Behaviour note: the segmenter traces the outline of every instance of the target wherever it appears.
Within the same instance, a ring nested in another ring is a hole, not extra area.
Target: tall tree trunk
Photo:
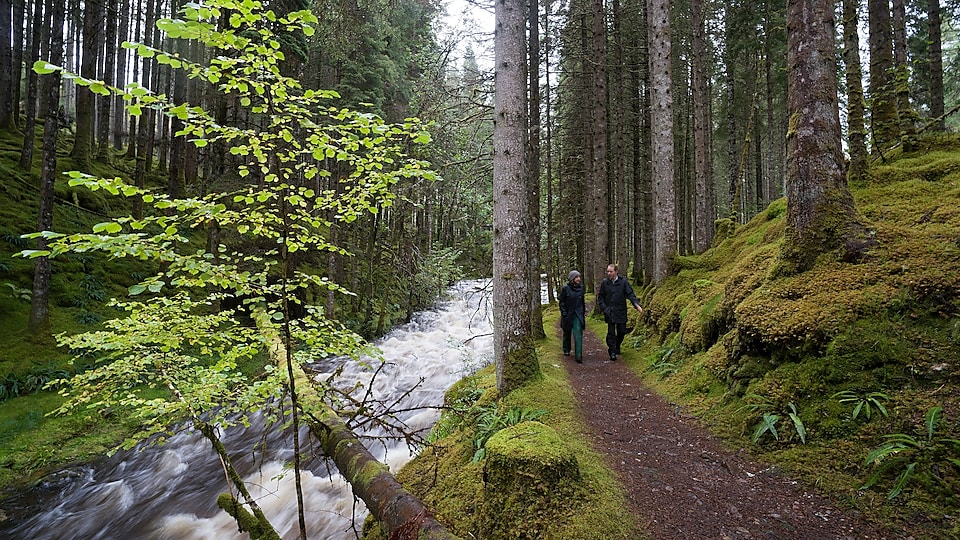
[[[916,148],[916,138],[917,134],[915,122],[917,115],[910,103],[909,70],[907,54],[906,18],[904,0],[893,0],[892,20],[893,24],[894,84],[899,122],[901,144],[904,152],[913,152]]]
[[[111,135],[113,148],[118,151],[123,148],[123,130],[127,117],[125,113],[121,96],[115,96],[113,105],[114,115],[112,119]],[[133,0],[120,0],[119,15],[118,42],[122,43],[128,40],[129,36],[131,4]],[[122,87],[126,82],[128,52],[124,49],[117,49],[116,70],[114,78],[116,85]],[[138,15],[136,24],[138,29],[140,17]],[[137,80],[135,73],[132,80]],[[139,30],[136,38],[139,39]],[[131,130],[130,135],[136,132]]]
[[[610,197],[607,167],[607,77],[605,65],[607,37],[606,33],[604,0],[591,0],[588,7],[589,53],[585,58],[589,65],[591,89],[588,93],[590,122],[589,129],[589,158],[584,188],[584,229],[587,233],[584,245],[583,283],[588,291],[596,290],[602,276],[602,272],[611,257],[609,239],[607,213]]]
[[[628,83],[628,78],[615,75],[609,78],[611,83],[610,100],[611,127],[609,137],[612,148],[610,183],[610,192],[614,198],[608,213],[611,261],[616,262],[626,273],[630,259],[631,251],[629,230],[632,224],[629,218],[629,198],[631,183],[627,181],[627,148],[626,139],[629,125],[626,116],[628,104],[625,98],[625,88]],[[620,0],[612,0],[611,14],[613,47],[611,65],[616,66],[625,66],[623,18],[625,14]]]
[[[57,137],[59,126],[60,73],[45,76],[43,98],[47,103],[47,114],[44,125],[43,152],[40,181],[40,191],[38,209],[38,231],[52,230],[57,156]],[[28,331],[35,335],[46,335],[50,333],[49,310],[49,293],[51,273],[50,261],[48,257],[38,257],[35,262],[30,315],[28,323]],[[63,33],[59,30],[63,28],[65,9],[63,0],[53,0],[45,18],[50,20],[49,61],[52,65],[61,65],[63,60]],[[37,249],[41,251],[47,249],[47,240],[41,237],[38,241]]]
[[[859,180],[866,171],[867,164],[866,133],[864,119],[865,108],[862,83],[862,71],[859,50],[859,18],[858,14],[859,0],[843,0],[843,40],[844,44],[843,57],[846,70],[845,81],[847,97],[847,111],[848,145],[850,157],[850,164],[847,174],[849,180]]]
[[[765,15],[763,20],[764,30],[764,73],[766,101],[766,135],[764,143],[762,206],[766,207],[774,200],[782,196],[783,188],[783,137],[778,120],[780,116],[776,109],[776,97],[781,94],[774,84],[774,58],[777,53],[774,42],[774,33],[777,25],[773,20],[774,14],[771,10],[771,1],[764,1],[765,9]]]
[[[44,0],[34,0],[34,9],[32,17],[31,45],[29,51],[27,65],[27,93],[25,101],[25,122],[23,143],[19,165],[22,170],[30,171],[32,167],[36,134],[38,91],[38,75],[32,68],[34,61],[40,58],[40,46],[47,33],[47,26],[44,22],[43,8]]]
[[[788,0],[787,7],[788,48],[787,53],[788,83],[788,109],[791,121],[788,137],[787,217],[783,255],[785,273],[802,272],[812,267],[817,257],[827,251],[840,248],[846,257],[854,258],[869,246],[859,222],[853,200],[844,175],[837,91],[834,33],[834,12],[832,0]]]
[[[640,41],[637,53],[638,84],[642,85],[639,103],[640,110],[639,121],[640,134],[638,154],[640,158],[639,177],[635,187],[637,191],[637,207],[640,211],[639,221],[635,222],[642,232],[639,253],[643,268],[642,281],[638,279],[636,283],[650,284],[653,279],[655,264],[655,216],[651,152],[652,146],[651,111],[650,30],[648,22],[648,6],[645,0],[639,0],[640,21],[638,25],[640,29]]]
[[[928,51],[929,73],[930,80],[929,87],[929,100],[930,116],[937,121],[933,128],[938,131],[945,131],[944,110],[944,92],[942,46],[940,5],[939,0],[927,0],[927,25],[929,45]]]
[[[13,61],[13,45],[11,41],[13,33],[12,8],[11,0],[0,0],[0,36],[4,36],[0,41],[0,130],[9,130],[13,125],[13,116],[18,107],[14,100],[14,87],[19,84],[19,65],[14,76]]]
[[[545,337],[542,314],[540,247],[540,131],[541,127],[540,108],[540,69],[539,4],[537,0],[528,0],[528,26],[529,30],[528,51],[528,87],[529,91],[528,110],[528,126],[527,189],[527,225],[529,262],[527,270],[531,320],[531,338],[540,339]]]
[[[677,252],[676,209],[674,174],[674,144],[671,63],[670,10],[670,0],[648,0],[650,43],[651,102],[651,128],[654,132],[652,140],[652,162],[655,216],[653,284],[660,285],[669,274],[671,257]]]
[[[891,79],[891,75],[894,65],[892,49],[892,30],[889,0],[868,0],[870,56],[870,77],[871,131],[873,135],[873,152],[881,154],[896,143],[899,135],[899,126],[894,89]]]
[[[692,89],[695,191],[694,196],[694,251],[701,254],[710,247],[713,238],[714,210],[710,205],[712,197],[710,193],[714,188],[712,169],[712,162],[709,145],[709,134],[712,129],[709,105],[711,99],[707,82],[708,76],[706,66],[711,63],[706,37],[704,0],[691,0],[691,25],[693,33],[692,46]]]
[[[97,53],[103,40],[103,0],[89,0],[84,3],[83,16],[83,29],[81,49],[80,76],[91,80],[97,78]],[[74,143],[71,155],[82,169],[89,169],[93,145],[95,113],[95,95],[87,89],[83,88],[76,92],[76,131]]]
[[[560,270],[554,234],[556,223],[554,213],[552,134],[551,116],[552,112],[552,94],[550,74],[551,66],[551,41],[550,36],[551,0],[544,0],[543,28],[547,39],[543,39],[544,47],[544,63],[545,97],[544,103],[545,119],[545,162],[546,206],[547,214],[546,218],[547,266],[548,300],[551,305],[555,300],[555,289],[554,282],[559,283]]]
[[[525,48],[525,0],[497,0],[495,10],[495,60],[493,214],[493,295],[494,351],[498,392],[503,395],[539,376],[539,365],[534,344],[530,336],[530,319],[527,283],[528,262],[524,216],[527,205],[527,195],[524,191],[526,171],[523,161],[527,142]]]
[[[14,69],[13,78],[12,98],[11,102],[12,106],[13,126],[21,127],[20,109],[19,105],[22,98],[21,87],[21,67],[24,63],[24,55],[27,51],[27,45],[24,38],[24,31],[27,26],[26,15],[26,0],[14,0],[13,7],[13,44],[12,65]],[[28,72],[31,68],[31,63],[24,66]]]
[[[118,0],[104,0],[107,24],[104,38],[103,59],[103,81],[108,85],[115,85],[115,72],[117,49]],[[103,160],[107,158],[110,145],[111,111],[114,99],[112,96],[98,96],[97,101],[98,105],[97,122],[98,141],[97,158]],[[118,116],[120,111],[116,110]]]

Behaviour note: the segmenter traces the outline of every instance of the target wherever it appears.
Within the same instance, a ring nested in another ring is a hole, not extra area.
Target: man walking
[[[642,308],[631,286],[626,278],[619,276],[617,265],[612,263],[607,266],[606,275],[601,284],[597,296],[597,303],[604,315],[607,326],[606,343],[611,361],[615,360],[620,353],[621,345],[626,335],[627,309],[626,303],[628,299],[638,312],[642,313]]]

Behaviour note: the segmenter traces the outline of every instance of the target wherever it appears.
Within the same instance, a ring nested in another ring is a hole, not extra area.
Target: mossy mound
[[[951,518],[960,489],[960,469],[949,458],[949,444],[936,442],[960,437],[960,203],[960,137],[937,136],[923,141],[929,153],[914,153],[872,168],[866,180],[851,187],[860,216],[878,245],[857,262],[842,261],[839,253],[825,253],[811,270],[790,276],[778,272],[782,250],[786,200],[779,200],[744,226],[728,223],[711,248],[702,255],[676,258],[676,273],[655,290],[647,290],[645,324],[635,327],[633,343],[642,343],[644,363],[634,368],[666,396],[688,406],[734,445],[745,446],[889,526],[900,527],[915,538],[934,538],[946,533],[960,536],[960,526]],[[922,448],[897,452],[917,464],[903,490],[887,503],[900,471],[894,466],[868,490],[858,490],[877,469],[865,463],[867,455],[899,433],[914,438]],[[927,413],[938,406],[943,413],[932,431],[926,421]],[[777,435],[761,428],[776,417]]]
[[[566,513],[564,506],[575,497],[580,488],[580,472],[576,456],[553,429],[539,422],[533,421],[518,424],[500,431],[487,441],[482,526],[485,538],[542,538]]]

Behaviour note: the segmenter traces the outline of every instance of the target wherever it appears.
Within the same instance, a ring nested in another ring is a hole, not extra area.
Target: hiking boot
[[[564,351],[563,354],[565,356],[570,356],[570,352],[568,351]]]
[[[617,358],[617,354],[614,352],[610,352],[609,355],[609,357],[611,361],[615,361]]]
[[[583,362],[582,356],[576,356],[575,359],[576,362],[582,364]]]

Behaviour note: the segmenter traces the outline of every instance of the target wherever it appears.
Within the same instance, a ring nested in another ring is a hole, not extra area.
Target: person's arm
[[[640,304],[638,299],[635,294],[629,282],[625,282],[625,290],[627,298],[629,299],[633,306],[638,312],[642,312],[643,309]]]
[[[566,318],[566,302],[565,302],[567,294],[567,286],[563,286],[558,297],[559,307],[561,318]]]
[[[607,309],[605,298],[605,292],[606,280],[603,280],[597,292],[596,299],[597,297],[597,303],[602,313],[606,313]]]

